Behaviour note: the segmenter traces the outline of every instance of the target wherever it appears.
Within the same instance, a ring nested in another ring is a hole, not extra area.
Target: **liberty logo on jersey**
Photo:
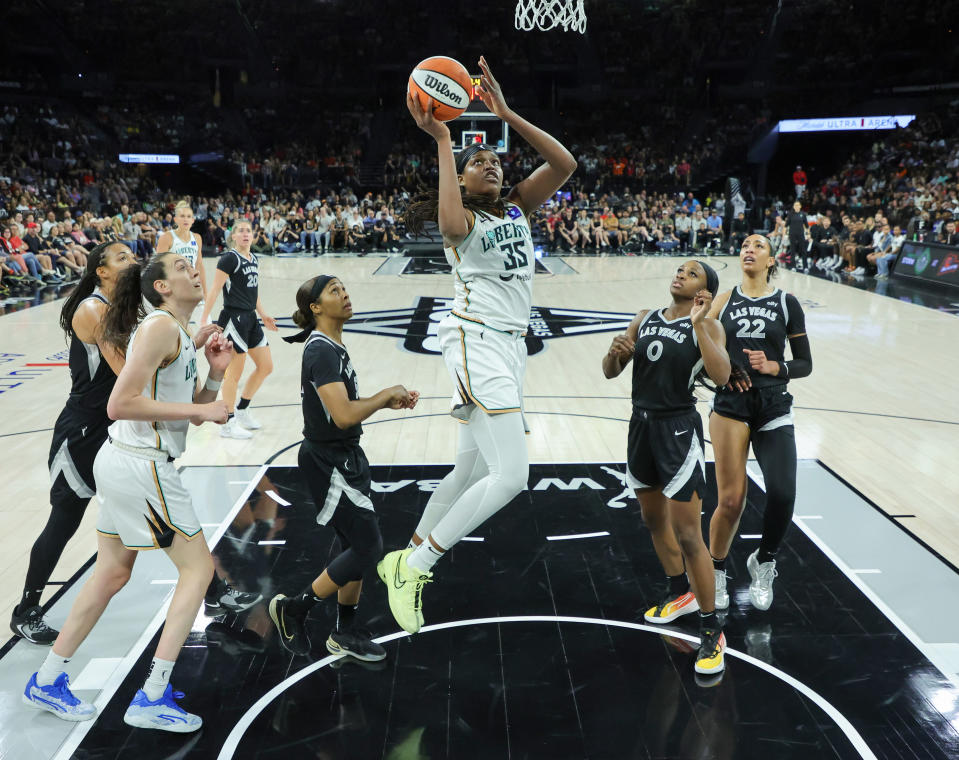
[[[412,308],[358,313],[344,325],[344,331],[376,335],[397,339],[402,350],[421,354],[440,355],[437,331],[440,321],[448,315],[453,305],[453,298],[420,297]],[[529,356],[544,351],[545,341],[569,336],[606,332],[624,332],[635,315],[631,313],[588,311],[554,307],[532,306],[526,342]],[[276,320],[281,329],[298,330],[289,318]]]

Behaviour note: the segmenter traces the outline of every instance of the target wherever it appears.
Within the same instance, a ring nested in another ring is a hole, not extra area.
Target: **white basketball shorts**
[[[137,550],[169,548],[177,534],[189,540],[203,534],[188,491],[184,488],[174,463],[158,457],[154,459],[117,448],[108,441],[99,450],[93,468],[100,510],[96,526],[97,531],[105,535],[119,538],[127,548]]]
[[[525,337],[518,332],[508,333],[450,315],[441,320],[437,333],[442,353],[454,387],[451,403],[453,409],[472,403],[489,414],[523,411],[523,387],[527,354]]]

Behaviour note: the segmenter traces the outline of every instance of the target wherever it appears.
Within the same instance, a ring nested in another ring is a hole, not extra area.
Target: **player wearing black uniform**
[[[123,368],[123,355],[112,345],[104,342],[99,335],[100,322],[111,299],[118,275],[136,260],[127,245],[111,242],[100,244],[91,250],[83,276],[62,308],[59,324],[70,339],[69,360],[71,391],[66,404],[55,425],[48,461],[51,478],[50,502],[51,512],[45,527],[33,546],[21,601],[13,610],[11,628],[15,634],[37,644],[51,645],[59,633],[45,625],[39,604],[42,593],[67,543],[79,526],[87,505],[97,489],[92,470],[97,452],[107,436],[107,429],[111,422],[105,410],[118,373]]]
[[[362,433],[361,422],[382,408],[413,409],[420,395],[399,385],[384,389],[368,399],[359,396],[355,372],[342,337],[343,326],[354,314],[346,289],[338,278],[322,274],[303,283],[296,294],[297,309],[292,318],[303,332],[283,340],[290,342],[305,342],[301,375],[301,390],[305,437],[299,449],[298,464],[316,508],[318,524],[332,526],[343,549],[303,592],[290,598],[278,593],[271,601],[269,611],[284,647],[297,656],[309,653],[310,643],[304,622],[314,604],[336,593],[338,604],[337,625],[325,644],[332,654],[348,654],[365,661],[378,661],[386,657],[385,649],[371,640],[369,631],[353,626],[364,573],[373,568],[382,555],[383,541],[370,497],[371,479],[368,461],[358,442]]]
[[[811,234],[809,228],[807,215],[802,212],[802,204],[797,200],[793,205],[793,210],[786,217],[789,239],[789,254],[791,267],[809,269],[808,254],[809,244],[811,240]]]
[[[251,222],[241,218],[234,225],[231,236],[234,248],[223,254],[218,261],[212,289],[208,292],[200,325],[207,324],[213,306],[221,290],[224,290],[224,306],[216,322],[234,345],[235,356],[226,374],[222,394],[230,410],[229,422],[220,428],[221,437],[244,439],[252,437],[251,430],[259,429],[261,425],[252,415],[248,408],[254,395],[265,379],[273,370],[272,358],[267,339],[257,317],[261,317],[267,330],[277,331],[276,320],[264,311],[258,293],[258,259],[250,250],[253,236]],[[246,380],[239,403],[234,406],[247,354],[252,358],[256,369]]]
[[[734,365],[731,383],[717,392],[709,422],[716,463],[718,505],[710,520],[710,551],[714,565],[717,608],[728,608],[729,598],[726,586],[726,559],[745,505],[747,454],[751,442],[765,482],[766,500],[762,538],[758,549],[748,557],[747,566],[751,579],[749,593],[752,606],[765,611],[771,604],[773,579],[777,576],[775,556],[792,518],[795,499],[797,459],[789,380],[808,376],[813,368],[803,311],[796,297],[768,284],[776,266],[769,241],[763,235],[750,235],[740,249],[743,284],[719,296],[709,312],[723,323],[729,353]],[[792,359],[785,361],[785,345],[788,338]]]
[[[729,381],[730,361],[724,347],[726,338],[719,322],[706,316],[718,287],[718,277],[709,265],[692,260],[680,266],[669,288],[673,303],[664,309],[639,311],[624,334],[615,338],[602,363],[606,378],[617,377],[632,359],[633,363],[632,394],[633,412],[629,423],[626,482],[635,490],[645,522],[652,536],[655,550],[668,576],[662,601],[644,614],[647,622],[666,623],[691,612],[700,611],[701,642],[695,666],[696,673],[716,675],[723,671],[725,639],[714,609],[714,586],[708,554],[703,540],[700,515],[705,479],[702,424],[691,388],[702,370],[719,386]]]

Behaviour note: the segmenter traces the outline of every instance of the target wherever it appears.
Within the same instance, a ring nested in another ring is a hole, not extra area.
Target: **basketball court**
[[[175,569],[160,553],[142,553],[128,583],[70,665],[75,692],[103,711],[94,723],[69,724],[21,705],[19,692],[48,651],[21,641],[7,643],[0,658],[0,756],[14,758],[521,758],[950,758],[959,755],[959,612],[951,601],[959,597],[959,472],[955,466],[959,411],[954,392],[959,366],[959,322],[948,300],[924,306],[797,273],[781,272],[777,283],[804,304],[814,363],[812,376],[792,383],[799,462],[797,513],[780,555],[773,607],[765,614],[750,607],[745,560],[760,535],[764,482],[753,461],[746,514],[732,549],[726,673],[718,683],[696,682],[692,666],[698,632],[690,625],[651,626],[642,619],[663,573],[623,477],[630,390],[629,375],[606,381],[599,365],[612,339],[639,309],[666,305],[671,274],[683,259],[662,257],[543,257],[535,282],[526,393],[531,468],[528,489],[442,560],[424,594],[425,630],[411,637],[396,628],[379,579],[368,577],[359,616],[389,651],[376,668],[328,657],[323,645],[336,613],[320,604],[310,617],[311,656],[294,657],[281,648],[263,602],[240,616],[210,618],[201,610],[172,680],[205,725],[195,736],[160,735],[128,728],[121,715],[147,668],[175,579]],[[452,463],[458,426],[448,415],[449,380],[435,344],[435,326],[449,307],[453,284],[438,263],[374,256],[261,259],[260,297],[288,335],[297,286],[319,272],[341,277],[357,311],[345,336],[364,396],[398,382],[423,393],[416,410],[378,413],[367,422],[362,442],[373,468],[374,500],[388,550],[405,545],[425,502]],[[295,459],[302,426],[299,397],[300,349],[270,335],[275,367],[253,403],[262,427],[250,441],[220,439],[215,425],[192,428],[181,465],[222,576],[265,597],[300,590],[331,555],[331,532],[317,528]],[[0,316],[0,430],[6,498],[1,508],[5,616],[18,600],[30,547],[48,515],[46,458],[53,424],[70,386],[56,300]],[[93,504],[44,596],[51,626],[61,625],[95,552]],[[737,257],[715,257],[722,291],[740,282]],[[703,503],[707,520],[716,501],[713,489]]]

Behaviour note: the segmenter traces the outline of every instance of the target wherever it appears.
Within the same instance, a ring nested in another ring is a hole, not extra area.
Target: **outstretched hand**
[[[484,55],[480,57],[478,63],[481,70],[480,84],[477,90],[483,102],[494,115],[502,119],[509,111],[501,87],[492,74]]]
[[[449,129],[446,124],[436,119],[433,115],[432,110],[433,102],[432,98],[428,99],[427,109],[422,107],[418,97],[414,97],[408,90],[406,100],[408,109],[415,121],[418,127],[429,134],[437,141],[450,136]]]

